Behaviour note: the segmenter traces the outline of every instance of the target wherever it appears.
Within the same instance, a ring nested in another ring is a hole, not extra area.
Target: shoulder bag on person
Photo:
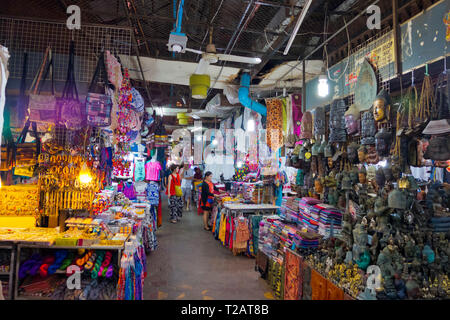
[[[58,123],[64,125],[67,129],[72,130],[78,130],[82,128],[83,124],[84,117],[82,105],[79,100],[75,79],[74,59],[75,53],[74,44],[73,40],[70,44],[70,48],[68,70],[66,83],[60,100],[58,106]]]
[[[101,89],[102,93],[98,93],[94,92],[94,87],[98,80],[100,73],[102,73],[102,77],[108,87],[113,87],[109,81],[106,71],[104,57],[104,53],[102,52],[98,61],[95,72],[89,87],[89,91],[86,98],[86,103],[87,123],[92,126],[97,127],[108,127],[111,123],[111,114],[112,102],[111,97],[107,94],[105,88]]]
[[[175,188],[175,196],[180,197],[184,196],[183,195],[180,183],[180,177],[181,176],[177,175],[176,183],[175,181],[173,181]]]
[[[41,124],[52,124],[56,123],[56,101],[53,77],[53,60],[50,47],[48,47],[45,52],[44,59],[30,89],[29,102],[29,119],[34,122]],[[49,72],[51,75],[51,95],[45,95],[41,94],[42,87],[41,81],[43,74],[45,74],[42,83],[45,81]],[[41,88],[39,89],[40,84]]]

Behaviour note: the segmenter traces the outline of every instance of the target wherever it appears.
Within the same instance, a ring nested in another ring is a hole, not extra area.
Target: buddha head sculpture
[[[356,106],[354,104],[349,107],[349,109],[344,113],[345,118],[345,122],[347,134],[350,135],[359,134],[360,130],[360,113]]]
[[[314,135],[317,139],[320,135],[325,135],[325,111],[324,107],[316,107],[314,111]]]
[[[372,112],[368,111],[363,114],[361,128],[361,133],[362,137],[361,144],[366,145],[371,144],[375,144],[375,138],[376,130],[375,121]]]
[[[385,120],[389,120],[389,115],[391,106],[389,105],[391,104],[389,95],[386,90],[382,89],[375,99],[374,103],[373,104],[373,116],[376,122],[381,122]]]
[[[376,149],[379,156],[382,157],[386,157],[390,155],[390,148],[392,140],[392,136],[391,132],[384,128],[382,128],[375,136]]]
[[[358,151],[359,145],[354,142],[351,142],[347,147],[347,157],[351,164],[354,164],[358,162]]]
[[[367,150],[365,146],[363,145],[361,145],[358,149],[357,151],[358,159],[360,163],[365,163],[367,154]]]
[[[379,188],[383,188],[385,184],[386,181],[383,169],[381,168],[379,168],[376,172],[375,179],[377,184]]]
[[[361,166],[360,170],[359,168],[358,177],[359,181],[361,184],[365,184],[367,180],[366,177],[367,173],[365,167],[363,166]]]
[[[331,143],[328,143],[325,148],[324,151],[324,156],[327,158],[331,158],[333,155],[333,147]]]
[[[331,105],[330,110],[330,116],[329,123],[330,131],[329,142],[345,142],[346,140],[345,119],[344,115],[346,111],[346,106],[344,100],[340,99],[338,100],[334,100]]]

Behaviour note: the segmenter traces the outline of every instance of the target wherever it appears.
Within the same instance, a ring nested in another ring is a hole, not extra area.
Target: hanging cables
[[[347,62],[345,67],[342,73],[336,78],[332,78],[330,72],[328,63],[328,59],[327,44],[325,44],[324,49],[324,51],[326,55],[326,65],[328,76],[328,78],[332,81],[337,82],[346,72],[348,68],[350,59],[351,51],[351,43],[348,30],[348,26],[345,17],[342,19],[344,20],[344,24],[346,31],[348,42],[348,51]],[[328,26],[329,20],[328,22],[328,17],[327,15],[325,24],[326,26],[326,30],[324,31],[325,37],[325,42],[326,40],[326,31],[328,30]]]
[[[217,10],[212,18],[210,22],[210,24],[211,26],[213,22],[220,10],[224,1],[225,0],[222,0]],[[202,48],[202,47],[207,37],[208,33],[209,31],[210,33],[210,28],[208,28],[204,36],[201,44],[199,49],[201,52]],[[197,62],[199,61],[200,57],[199,55],[199,59],[198,57]]]

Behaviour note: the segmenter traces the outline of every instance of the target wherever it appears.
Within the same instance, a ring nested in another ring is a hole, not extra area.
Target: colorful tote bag
[[[30,120],[39,124],[56,124],[56,108],[57,104],[55,94],[53,76],[53,60],[50,47],[48,46],[44,55],[44,59],[32,84],[30,89],[29,102],[29,118]],[[50,72],[52,80],[51,81],[51,95],[45,95],[41,94],[42,85],[39,90],[39,86],[43,84],[49,73]],[[42,76],[44,79],[41,84]]]
[[[58,106],[59,108],[58,123],[64,125],[68,129],[73,130],[77,130],[81,129],[84,123],[84,117],[83,106],[79,100],[78,93],[75,80],[74,61],[75,52],[73,40],[70,45],[69,61],[67,77],[66,83],[60,100]]]
[[[110,95],[106,94],[106,89],[104,88],[100,91],[104,91],[102,93],[98,93],[94,92],[94,87],[98,80],[100,73],[102,74],[102,78],[106,81],[106,86],[110,87],[112,86],[107,77],[104,58],[104,53],[102,52],[98,61],[96,69],[93,78],[89,87],[89,91],[86,98],[86,103],[87,123],[92,126],[97,127],[108,127],[111,123],[111,117],[112,101]]]

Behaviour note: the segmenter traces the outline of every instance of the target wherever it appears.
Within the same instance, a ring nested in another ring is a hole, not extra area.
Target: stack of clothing
[[[319,243],[320,235],[316,233],[312,232],[307,232],[297,231],[294,237],[295,248],[306,249],[310,249],[312,248],[317,249],[319,245]]]
[[[309,230],[317,232],[318,228],[319,220],[319,215],[317,209],[313,213],[313,209],[316,204],[321,203],[321,201],[316,199],[307,197],[302,197],[299,202],[299,224]]]
[[[448,232],[450,229],[450,217],[432,217],[430,220],[431,227],[433,228],[433,232]]]
[[[294,197],[283,197],[282,202],[282,204],[280,210],[280,216],[284,219],[291,222],[298,223],[301,219],[299,213],[299,200]]]
[[[253,196],[255,188],[255,184],[251,183],[244,183],[242,193],[243,191],[243,196],[244,200],[248,201],[249,202],[253,201]]]
[[[318,204],[314,207],[319,210],[320,214],[319,229],[319,234],[327,238],[331,236],[335,237],[340,235],[342,230],[342,212],[338,209],[330,205],[326,204]]]

